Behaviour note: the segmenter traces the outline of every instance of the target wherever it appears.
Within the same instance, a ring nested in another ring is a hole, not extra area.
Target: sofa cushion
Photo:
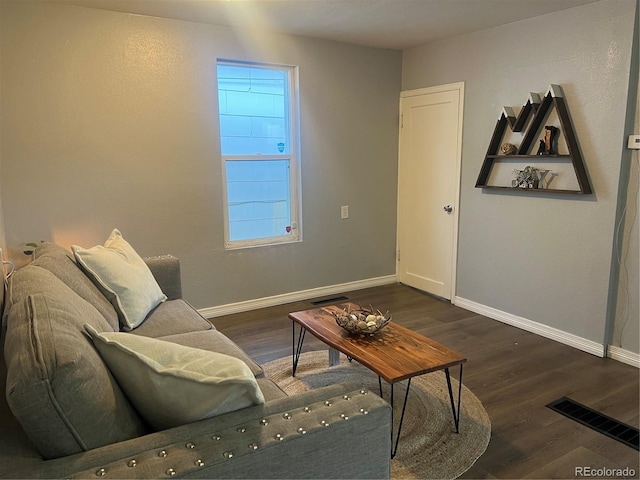
[[[77,260],[88,274],[104,292],[117,311],[120,322],[123,329],[129,331],[140,325],[151,311],[167,298],[163,293],[145,262],[122,236],[118,230],[114,229],[104,245],[98,245],[88,249],[73,245],[72,250]]]
[[[181,276],[179,259],[171,255],[167,254],[163,255],[143,258],[164,294],[171,300],[182,298]]]
[[[258,378],[257,381],[265,399],[265,403],[267,403],[280,398],[284,398],[288,396],[277,384],[270,379],[266,378]]]
[[[149,424],[158,429],[165,429],[219,415],[265,402],[256,380],[246,364],[234,357],[122,332],[98,332],[87,324],[86,329],[98,350],[129,398]]]
[[[35,259],[30,265],[42,267],[52,273],[84,299],[96,308],[107,321],[114,331],[118,331],[119,327],[118,316],[113,306],[84,272],[80,268],[77,264],[73,255],[70,251],[57,244],[49,242],[44,242],[39,245],[35,252]]]
[[[260,365],[255,362],[248,354],[235,343],[223,334],[217,330],[213,329],[205,332],[190,332],[162,337],[159,339],[182,345],[220,353],[232,356],[243,360],[251,370],[254,376],[259,377],[263,377],[264,373]]]
[[[99,331],[110,331],[111,327],[97,311],[50,272],[31,265],[17,271],[12,278],[14,293],[24,291],[26,283],[39,293],[15,299],[7,314],[7,330],[5,342],[5,359],[7,366],[7,401],[12,412],[30,439],[45,458],[61,457],[139,436],[147,432],[147,427],[126,398],[89,340],[83,333],[82,324],[89,324]]]
[[[212,324],[205,319],[184,300],[180,299],[178,300],[169,300],[162,303],[149,315],[148,320],[144,322],[130,333],[138,335],[155,338],[187,332],[200,332],[216,328]]]

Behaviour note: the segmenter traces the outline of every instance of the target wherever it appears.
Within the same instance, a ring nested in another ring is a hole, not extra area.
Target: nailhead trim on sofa
[[[171,444],[164,447],[144,452],[127,459],[104,465],[96,469],[87,470],[77,473],[69,478],[89,478],[93,477],[122,478],[132,476],[128,469],[136,468],[145,469],[144,477],[163,478],[178,476],[186,476],[204,467],[228,461],[241,456],[248,455],[257,450],[265,449],[281,442],[294,441],[309,433],[329,427],[335,422],[343,422],[368,414],[364,397],[369,391],[361,390],[282,413],[276,414],[244,424],[231,426],[220,431],[197,437],[189,441]]]

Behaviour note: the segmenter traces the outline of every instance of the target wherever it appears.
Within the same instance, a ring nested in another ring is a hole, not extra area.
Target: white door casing
[[[464,83],[446,85],[402,92],[400,99],[399,165],[398,182],[397,274],[400,282],[449,300],[455,297],[455,283],[458,225],[458,206],[460,190],[460,177]]]

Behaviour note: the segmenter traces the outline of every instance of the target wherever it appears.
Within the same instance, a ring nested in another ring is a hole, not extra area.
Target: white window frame
[[[273,155],[221,155],[224,223],[224,246],[227,250],[294,243],[302,241],[301,196],[301,185],[299,143],[299,93],[298,66],[248,62],[223,59],[218,59],[216,64],[286,70],[289,84],[288,115],[289,122],[288,129],[290,145],[289,154]],[[228,193],[226,167],[228,161],[266,161],[269,160],[289,160],[290,218],[291,233],[286,235],[231,241],[230,236]],[[218,91],[216,74],[216,96]],[[221,117],[218,110],[218,122]],[[218,134],[220,139],[220,130]]]

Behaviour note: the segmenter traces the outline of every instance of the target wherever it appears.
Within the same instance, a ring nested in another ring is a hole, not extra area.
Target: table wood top
[[[303,327],[321,341],[364,365],[389,383],[395,383],[405,379],[465,363],[467,359],[458,353],[431,339],[391,321],[387,326],[373,336],[351,334],[338,325],[333,314],[341,311],[349,305],[353,308],[360,308],[355,304],[343,304],[289,313],[289,318]]]

